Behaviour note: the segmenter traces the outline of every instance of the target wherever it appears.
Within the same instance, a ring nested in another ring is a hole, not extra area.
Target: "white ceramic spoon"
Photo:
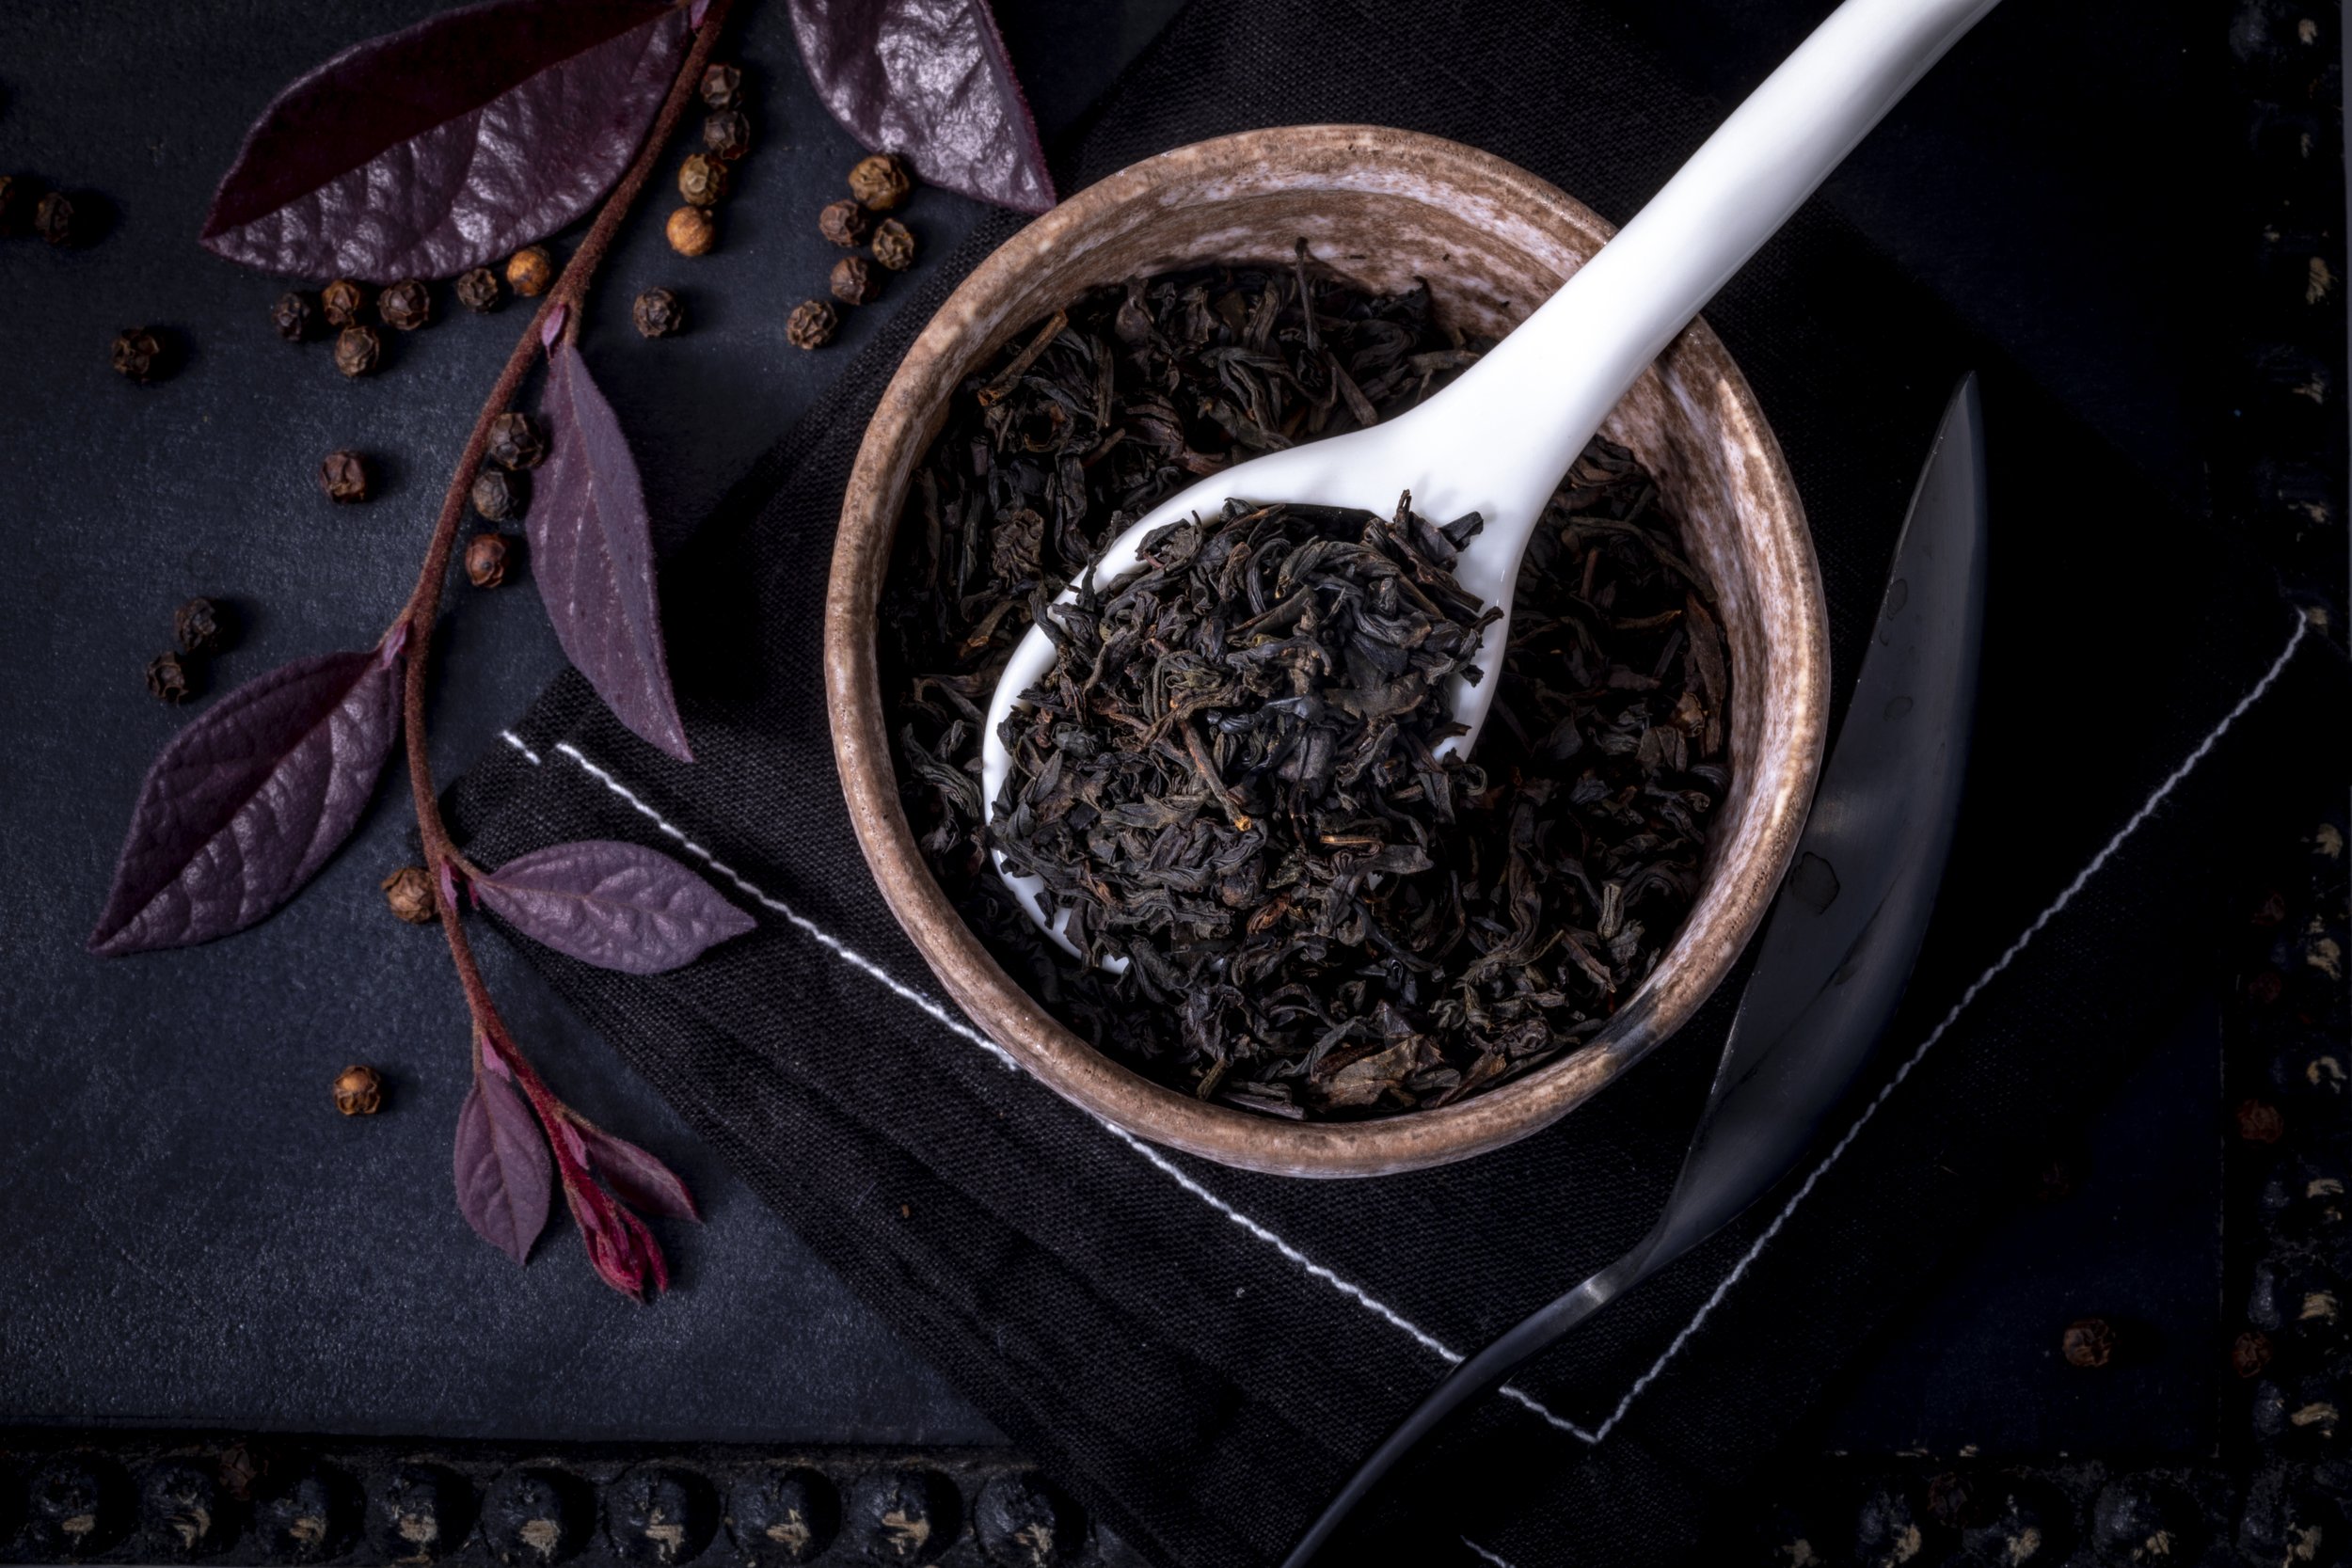
[[[1476,665],[1491,673],[1501,669],[1519,562],[1550,495],[1619,399],[1658,355],[1899,100],[1998,0],[1846,0],[1721,126],[1641,213],[1495,348],[1429,402],[1379,425],[1260,456],[1200,482],[1157,506],[1103,550],[1094,580],[1105,588],[1137,566],[1137,546],[1152,531],[1195,515],[1210,516],[1230,499],[1358,508],[1387,516],[1409,489],[1417,512],[1440,525],[1475,510],[1486,527],[1460,553],[1454,571],[1464,588],[1504,611],[1487,629]],[[999,728],[1022,697],[1050,671],[1055,645],[1033,626],[1012,654],[989,706],[983,738],[982,797],[993,818],[1011,766]],[[1479,682],[1454,681],[1450,709],[1468,730],[1438,750],[1465,752],[1475,743],[1499,683],[1492,673]],[[1066,911],[1047,911],[1040,879],[1008,873],[998,853],[997,870],[1033,918],[1070,951]]]

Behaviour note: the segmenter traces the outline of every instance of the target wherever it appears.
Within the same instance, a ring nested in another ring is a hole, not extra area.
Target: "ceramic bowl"
[[[875,613],[912,471],[943,421],[951,391],[998,346],[1090,288],[1138,275],[1216,262],[1287,263],[1302,236],[1316,259],[1370,289],[1391,292],[1425,278],[1441,319],[1476,334],[1502,335],[1606,241],[1611,228],[1579,201],[1509,163],[1455,143],[1376,127],[1316,126],[1255,132],[1187,146],[1141,162],[1081,192],[1017,234],[969,275],[917,339],[880,401],[846,489],[828,592],[824,642],[833,743],[855,830],[882,893],[947,992],[979,1027],[1054,1091],[1132,1134],[1237,1167],[1313,1178],[1378,1175],[1457,1161],[1528,1135],[1580,1105],[1686,1022],[1728,972],[1759,924],[1793,853],[1820,766],[1828,703],[1824,600],[1802,506],[1779,447],[1743,376],[1703,319],[1687,328],[1618,405],[1602,431],[1647,465],[1717,594],[1733,672],[1730,790],[1712,825],[1704,884],[1691,914],[1650,976],[1591,1042],[1522,1076],[1448,1106],[1347,1122],[1284,1121],[1205,1101],[1152,1082],[1081,1040],[1013,981],[962,921],[927,867],[902,808],[876,663]]]

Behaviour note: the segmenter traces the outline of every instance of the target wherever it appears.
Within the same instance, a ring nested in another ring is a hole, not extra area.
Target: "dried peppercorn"
[[[363,325],[350,325],[342,329],[336,340],[334,354],[336,367],[344,376],[354,378],[373,373],[379,365],[382,347],[380,340],[373,328]]]
[[[396,282],[387,287],[379,297],[377,309],[386,325],[402,331],[414,331],[427,325],[432,316],[432,298],[427,285],[420,279],[411,278]]]
[[[499,415],[492,420],[486,451],[491,459],[509,470],[534,468],[545,460],[548,451],[545,436],[535,420],[528,414],[510,411]]]
[[[483,313],[495,309],[501,301],[502,287],[497,274],[485,266],[476,266],[459,275],[453,285],[453,292],[459,303],[471,311]]]
[[[829,203],[821,209],[818,217],[819,233],[833,244],[845,247],[854,247],[864,243],[870,229],[870,215],[855,201],[845,198]]]
[[[160,377],[167,370],[165,345],[153,330],[143,327],[129,327],[119,332],[113,341],[110,353],[111,362],[116,372],[135,382],[145,383]]]
[[[34,210],[33,225],[36,231],[50,245],[62,246],[73,245],[80,236],[81,227],[75,202],[63,191],[51,191],[40,198]]]
[[[830,290],[835,298],[852,306],[869,303],[880,293],[880,280],[873,266],[865,257],[848,256],[836,261],[830,277]]]
[[[707,210],[690,205],[678,209],[670,216],[665,227],[666,237],[673,249],[682,256],[700,257],[714,248],[716,235],[715,220]]]
[[[638,331],[647,339],[670,336],[681,330],[685,324],[684,307],[676,293],[667,288],[656,287],[642,292],[632,305],[632,320]]]
[[[36,183],[26,176],[0,175],[0,237],[16,237],[29,232],[37,201]]]
[[[687,202],[699,207],[712,207],[724,196],[727,183],[727,170],[724,163],[712,154],[699,152],[688,155],[678,170],[677,184],[681,196]]]
[[[358,324],[365,314],[369,302],[366,289],[357,281],[345,278],[333,280],[321,291],[321,306],[328,325],[340,328]]]
[[[2080,1369],[2094,1369],[2107,1366],[2115,1355],[2119,1338],[2112,1325],[2106,1320],[2094,1317],[2078,1320],[2065,1328],[2061,1343],[2062,1353],[2068,1364]]]
[[[911,232],[899,220],[885,219],[876,226],[872,233],[871,251],[874,260],[882,265],[894,271],[903,271],[911,267],[914,259],[914,241]]]
[[[510,548],[508,538],[496,532],[482,532],[473,536],[465,551],[464,563],[469,579],[475,587],[487,589],[501,586],[504,581]]]
[[[416,925],[429,924],[437,917],[436,897],[431,875],[421,866],[409,865],[398,868],[382,879],[380,886],[394,915],[405,922]]]
[[[743,102],[742,72],[734,65],[714,63],[706,68],[699,86],[701,98],[707,107],[716,110],[734,108]]]
[[[730,162],[739,161],[749,152],[751,135],[748,117],[738,109],[723,109],[708,115],[704,123],[702,134],[703,147],[710,154]]]
[[[199,596],[186,601],[174,612],[175,638],[182,652],[192,655],[205,655],[218,652],[226,645],[228,631],[228,618],[222,608],[208,598]]]
[[[272,309],[272,323],[278,335],[290,342],[302,342],[311,336],[316,326],[317,311],[310,297],[297,291],[289,291],[278,297]]]
[[[2257,1099],[2249,1099],[2239,1104],[2233,1115],[2238,1136],[2245,1141],[2259,1144],[2276,1144],[2284,1135],[2284,1117],[2278,1107]]]
[[[152,659],[147,667],[146,677],[148,688],[154,696],[167,703],[177,704],[185,702],[193,692],[193,680],[189,669],[178,655],[166,652]]]
[[[380,1110],[383,1102],[382,1082],[379,1074],[371,1067],[356,1064],[345,1067],[334,1081],[333,1095],[336,1107],[342,1116],[373,1116]]]
[[[556,269],[551,254],[543,246],[532,245],[517,251],[508,261],[505,271],[505,282],[520,297],[537,297],[553,282]]]
[[[815,350],[831,341],[838,326],[838,314],[831,305],[822,300],[805,300],[793,309],[787,319],[787,333],[788,342],[804,350]]]
[[[369,499],[371,474],[366,459],[359,451],[340,449],[326,455],[320,463],[318,476],[322,488],[330,499],[339,503],[354,504]]]
[[[870,155],[853,166],[848,177],[848,183],[854,197],[867,208],[877,212],[893,210],[902,203],[911,193],[913,182],[908,165],[894,153],[883,152]]]
[[[521,515],[528,504],[528,480],[519,473],[486,467],[477,476],[470,486],[469,495],[474,510],[489,521],[508,521]]]

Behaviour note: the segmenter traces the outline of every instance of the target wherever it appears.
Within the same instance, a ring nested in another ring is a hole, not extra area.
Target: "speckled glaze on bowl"
[[[1255,1171],[1311,1177],[1375,1176],[1460,1160],[1532,1133],[1582,1102],[1682,1024],[1718,985],[1757,927],[1792,855],[1820,766],[1828,703],[1824,601],[1802,507],[1778,446],[1741,374],[1703,320],[1687,328],[1613,412],[1603,434],[1631,450],[1656,477],[1693,559],[1714,583],[1733,666],[1730,793],[1711,828],[1706,879],[1696,905],[1655,971],[1592,1042],[1534,1071],[1454,1104],[1356,1122],[1291,1122],[1217,1105],[1153,1083],[1080,1039],[1015,984],[965,925],[928,869],[901,807],[876,661],[875,612],[911,473],[944,420],[949,393],[997,346],[1089,288],[1135,276],[1218,261],[1285,263],[1302,236],[1317,259],[1370,289],[1391,291],[1426,278],[1442,320],[1487,336],[1503,333],[1608,239],[1610,227],[1581,203],[1507,162],[1448,141],[1375,127],[1315,126],[1255,132],[1188,146],[1139,163],[1081,192],[1020,232],[974,271],[921,334],[881,399],[846,489],[829,586],[823,643],[834,746],[855,830],[884,897],[949,994],[981,1028],[1051,1088],[1111,1124],[1160,1144]]]

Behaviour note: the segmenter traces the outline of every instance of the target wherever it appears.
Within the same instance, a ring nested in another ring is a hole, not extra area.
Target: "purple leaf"
[[[804,63],[825,106],[868,150],[898,151],[930,183],[1018,211],[1041,214],[1055,205],[1056,196],[1030,114],[986,0],[790,0],[792,23]]]
[[[755,923],[688,868],[658,851],[621,841],[588,840],[556,845],[525,854],[474,881],[477,898],[528,937],[566,955],[602,968],[635,974],[660,973],[688,963],[711,945],[752,930]]]
[[[691,760],[666,666],[654,577],[649,518],[636,465],[612,410],[590,376],[576,347],[558,347],[552,353],[542,411],[550,435],[550,452],[526,521],[533,576],[564,652],[628,729],[679,760]]]
[[[538,1123],[491,1048],[485,1044],[471,1088],[460,1111],[453,1162],[459,1208],[477,1234],[521,1264],[546,1224],[552,1196],[551,1162]]]
[[[699,1222],[699,1212],[681,1179],[649,1151],[594,1126],[576,1125],[587,1162],[622,1201],[640,1211]]]
[[[246,927],[275,911],[309,879],[352,831],[373,785],[399,723],[395,641],[374,651],[337,653],[298,660],[239,687],[181,732],[157,757],[143,784],[103,912],[87,942],[92,953],[106,956],[200,942]]]
[[[348,48],[283,90],[256,121],[215,196],[199,239],[218,255],[268,272],[377,281],[452,276],[554,231],[589,208],[628,166],[668,91],[690,37],[685,12],[660,0],[491,0]]]

